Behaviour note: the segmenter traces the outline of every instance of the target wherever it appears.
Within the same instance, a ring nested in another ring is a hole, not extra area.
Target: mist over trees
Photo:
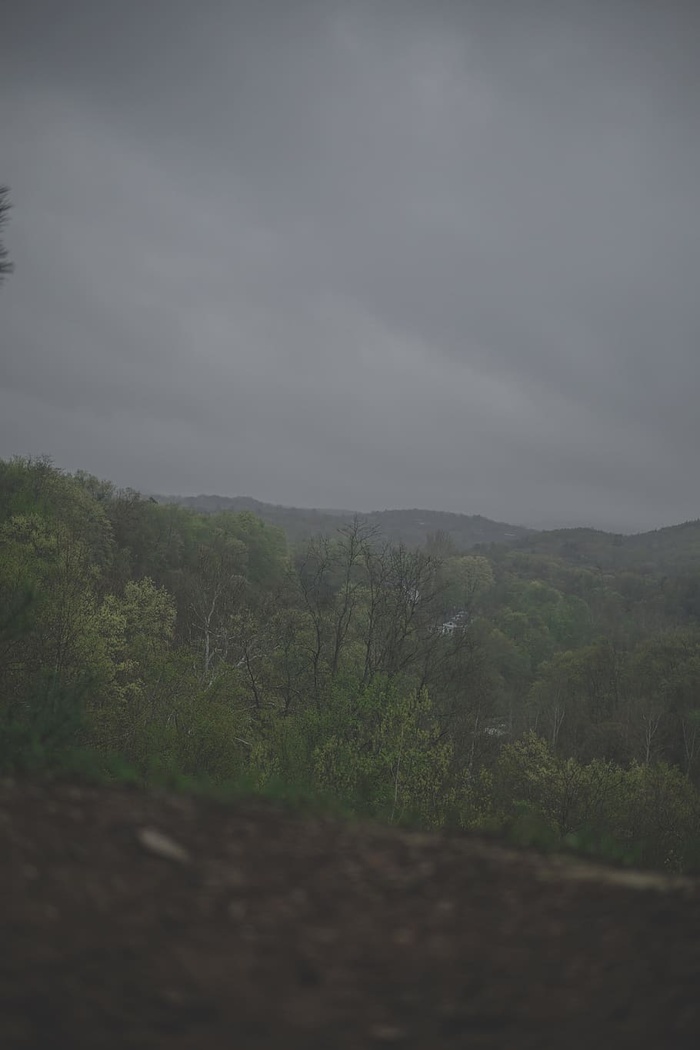
[[[247,511],[203,514],[174,504],[161,504],[80,471],[69,475],[44,458],[0,461],[0,768],[13,772],[90,768],[146,783],[189,780],[245,785],[259,792],[292,791],[333,800],[347,812],[434,828],[495,829],[523,839],[565,844],[679,872],[700,865],[700,575],[695,565],[695,533],[674,548],[675,573],[644,568],[602,568],[579,552],[496,545],[467,552],[439,532],[417,547],[392,541],[365,519],[340,522],[335,532],[289,542],[283,531]]]

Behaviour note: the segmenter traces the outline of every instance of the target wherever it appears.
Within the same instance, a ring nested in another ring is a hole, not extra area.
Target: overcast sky
[[[0,31],[0,182],[9,183],[14,207],[5,238],[17,270],[0,291],[0,455],[49,453],[57,464],[155,493],[241,495],[284,504],[365,510],[404,506],[451,510],[533,525],[587,524],[633,532],[700,517],[700,5],[689,0],[394,0],[248,0],[24,0],[3,10]]]

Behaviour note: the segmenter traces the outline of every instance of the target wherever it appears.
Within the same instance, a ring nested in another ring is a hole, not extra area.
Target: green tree
[[[9,253],[4,243],[2,236],[3,231],[7,223],[9,212],[11,208],[9,197],[9,188],[6,186],[0,186],[0,285],[6,277],[13,272],[14,268],[13,264],[9,259]]]
[[[332,791],[359,809],[396,821],[406,816],[418,817],[426,824],[439,826],[455,797],[449,782],[449,770],[452,753],[451,745],[443,739],[434,718],[427,689],[419,693],[404,690],[394,683],[377,681],[353,696],[336,696],[323,716],[325,724],[313,753],[315,779],[323,787]]]
[[[450,613],[461,612],[466,616],[474,614],[478,601],[494,586],[494,574],[489,560],[483,556],[465,555],[458,557],[451,557],[442,563],[441,572],[445,582],[444,597],[446,608]]]

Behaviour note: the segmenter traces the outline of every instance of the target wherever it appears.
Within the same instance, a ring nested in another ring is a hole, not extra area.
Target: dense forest
[[[188,497],[151,495],[159,502],[172,503],[205,513],[250,511],[267,523],[281,527],[292,544],[315,535],[335,535],[340,527],[358,521],[370,528],[379,530],[388,540],[409,546],[424,546],[432,534],[438,532],[448,537],[459,551],[471,550],[486,554],[493,544],[551,556],[568,563],[603,569],[631,568],[643,573],[683,573],[691,569],[700,569],[700,520],[632,535],[617,534],[591,528],[562,528],[543,531],[496,521],[477,515],[421,510],[390,510],[359,514],[351,512],[281,506],[262,502],[248,497],[226,497],[211,495]]]
[[[184,782],[294,793],[333,800],[347,813],[424,826],[491,831],[550,846],[571,846],[623,861],[679,872],[700,869],[700,579],[697,524],[652,535],[652,542],[580,531],[518,535],[513,543],[460,548],[447,531],[432,531],[419,546],[396,541],[365,518],[342,518],[332,533],[290,537],[248,510],[203,512],[122,489],[83,472],[68,474],[46,458],[0,461],[0,769],[6,773],[90,770],[143,783]]]
[[[447,535],[459,549],[469,549],[481,544],[502,543],[509,544],[528,536],[532,530],[523,527],[495,521],[481,516],[418,509],[377,511],[361,514],[343,510],[299,508],[266,503],[247,497],[225,497],[214,495],[184,496],[163,496],[153,493],[158,502],[174,503],[203,513],[250,511],[267,523],[282,528],[290,542],[294,543],[316,535],[335,535],[340,527],[359,521],[369,528],[380,531],[387,539],[410,546],[425,545],[429,535],[438,531]]]

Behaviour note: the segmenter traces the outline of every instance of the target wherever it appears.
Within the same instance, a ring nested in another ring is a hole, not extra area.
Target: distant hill
[[[662,573],[670,575],[700,569],[700,519],[678,525],[632,535],[615,534],[588,528],[578,528],[531,532],[513,545],[519,550],[559,558],[570,563],[610,570],[627,570]]]
[[[512,544],[528,536],[531,530],[524,527],[493,521],[486,517],[416,509],[379,511],[356,515],[351,511],[343,510],[298,508],[269,504],[247,497],[226,497],[214,495],[200,495],[193,497],[171,496],[157,498],[161,502],[171,502],[203,513],[251,511],[266,522],[283,528],[289,540],[293,543],[315,534],[332,534],[356,517],[379,529],[387,539],[412,547],[424,545],[429,535],[439,531],[448,535],[460,551],[484,544]]]
[[[538,530],[491,520],[482,516],[416,509],[378,511],[357,515],[348,510],[295,508],[261,502],[248,497],[226,497],[214,495],[191,496],[159,496],[157,501],[175,503],[204,513],[250,511],[269,523],[281,527],[292,544],[316,534],[333,534],[356,516],[370,525],[376,526],[387,539],[414,547],[424,545],[429,535],[441,532],[449,536],[459,551],[477,548],[487,552],[494,547],[508,547],[526,553],[560,559],[570,564],[600,568],[609,571],[629,570],[673,575],[700,569],[700,519],[648,532],[630,535],[611,533],[591,528],[574,528]]]

